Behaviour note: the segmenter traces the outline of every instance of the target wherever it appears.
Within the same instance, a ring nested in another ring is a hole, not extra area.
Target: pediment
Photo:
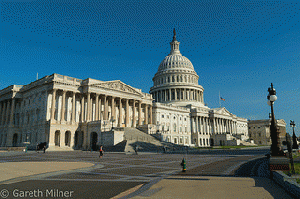
[[[113,90],[118,91],[120,91],[133,94],[141,96],[143,95],[130,86],[118,80],[115,81],[110,81],[97,84],[93,85],[95,86],[104,88]]]
[[[233,115],[227,110],[227,109],[223,107],[224,108],[221,108],[217,110],[216,109],[216,113],[221,114],[219,115],[231,116]]]

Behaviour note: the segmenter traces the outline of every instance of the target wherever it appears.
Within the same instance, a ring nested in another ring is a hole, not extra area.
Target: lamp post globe
[[[273,102],[275,102],[277,100],[277,96],[275,95],[271,95],[270,97],[270,101]]]

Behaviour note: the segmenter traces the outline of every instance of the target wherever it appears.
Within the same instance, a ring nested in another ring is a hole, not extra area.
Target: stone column
[[[9,124],[9,119],[10,105],[10,101],[7,102],[6,113],[5,120],[5,124]]]
[[[150,124],[153,124],[153,120],[152,111],[152,105],[150,105],[150,111],[149,109],[150,113]]]
[[[136,114],[135,103],[135,99],[133,99],[133,127],[136,127]]]
[[[104,97],[103,101],[104,107],[104,111],[103,120],[107,120],[107,118],[108,114],[107,116],[108,110],[107,101],[107,97],[105,94]]]
[[[51,130],[50,132],[49,130],[49,145],[48,143],[49,147],[50,148],[51,148],[55,146],[55,130]],[[27,136],[25,132],[23,135],[23,136]],[[25,139],[26,141],[26,138]]]
[[[227,122],[229,122],[226,118],[225,122],[226,128],[226,133],[229,132],[229,123]]]
[[[125,104],[126,108],[125,113],[125,127],[129,127],[129,100],[127,99],[125,99]]]
[[[221,134],[222,133],[221,124],[221,120],[222,119],[218,118],[218,133]]]
[[[95,99],[96,97],[95,102],[95,120],[98,121],[99,119],[99,94],[96,94],[96,95]]]
[[[171,101],[171,97],[172,89],[169,89],[169,101]]]
[[[60,147],[64,147],[65,145],[65,132],[60,132]]]
[[[198,134],[199,130],[198,121],[198,116],[196,116],[195,119],[195,128],[196,132],[194,132]]]
[[[177,100],[177,89],[175,87],[174,91],[175,95],[175,100]]]
[[[111,119],[116,119],[115,116],[116,116],[115,107],[115,97],[112,97],[111,102]]]
[[[1,123],[0,124],[3,125],[4,125],[5,116],[6,108],[7,104],[6,106],[6,102],[3,101],[2,104],[2,110],[1,119]]]
[[[71,141],[70,139],[70,146],[72,149],[76,146],[74,146],[75,136],[75,132],[71,132],[70,135],[71,133],[70,137]]]
[[[120,98],[119,101],[119,116],[118,127],[121,127],[122,125],[122,98]]]
[[[90,121],[90,117],[91,113],[90,115],[91,111],[90,109],[91,107],[91,93],[88,92],[87,95],[87,108],[86,113],[87,111],[86,116],[86,121]]]
[[[76,105],[75,92],[73,92],[72,97],[72,121],[71,119],[72,123],[75,123],[76,107],[75,109]]]
[[[52,95],[52,99],[51,112],[51,120],[54,120],[55,116],[55,112],[56,100],[56,89],[53,89]]]
[[[6,117],[7,107],[7,102],[3,102],[3,109],[2,118],[2,122],[1,120],[2,125],[5,125],[5,117],[6,119],[5,115]]]
[[[205,118],[206,124],[206,133],[210,134],[209,133],[209,129],[210,131],[209,126],[209,121],[207,117]]]
[[[139,112],[138,117],[139,117],[138,120],[138,125],[142,125],[142,117],[141,116],[142,112],[141,105],[141,101],[139,101],[138,104],[138,114]]]
[[[13,125],[14,112],[15,106],[15,98],[12,98],[12,101],[10,113],[10,119],[9,124],[12,125]]]
[[[62,100],[62,104],[61,108],[62,106],[61,111],[61,122],[65,122],[65,105],[66,91],[63,90]]]
[[[99,94],[98,110],[98,120],[102,120],[101,116],[102,110],[102,100]]]
[[[84,108],[84,94],[81,99],[81,116],[80,121],[83,122],[84,120],[84,111],[85,113]]]
[[[222,119],[222,133],[226,133],[225,126],[225,119]]]
[[[198,133],[202,132],[201,131],[201,125],[200,121],[201,123],[200,117],[200,115],[197,119],[198,127]]]
[[[164,96],[165,100],[163,101],[167,101],[167,90],[164,90]]]
[[[3,110],[2,105],[3,107],[3,102],[0,102],[0,126],[2,123],[2,116]],[[2,143],[0,141],[0,147]]]
[[[218,124],[218,118],[215,118],[215,127],[216,125],[215,130],[216,128],[215,134],[218,134],[219,132],[218,127],[219,129]]]
[[[148,124],[148,106],[149,105],[145,104],[145,124]]]

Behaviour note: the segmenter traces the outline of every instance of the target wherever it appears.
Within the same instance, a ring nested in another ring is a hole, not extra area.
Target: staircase
[[[247,146],[257,146],[257,144],[255,144],[241,140],[240,141],[240,145]]]
[[[186,147],[182,145],[179,145],[167,142],[161,141],[156,137],[155,138],[152,134],[150,135],[145,133],[135,128],[129,127],[125,127],[124,130],[124,141],[121,142],[114,146],[104,146],[104,150],[106,151],[115,152],[130,152],[135,153],[135,149],[138,145],[138,152],[164,152],[164,148],[166,152],[184,152],[186,151]],[[190,151],[193,151],[193,149],[189,148]]]
[[[160,141],[152,136],[141,131],[135,128],[127,127],[125,127],[124,130],[124,140],[128,141],[127,142],[124,151],[127,152],[134,152],[135,147],[138,146],[138,151],[143,152],[147,152],[151,151],[153,152],[162,151],[163,145]]]

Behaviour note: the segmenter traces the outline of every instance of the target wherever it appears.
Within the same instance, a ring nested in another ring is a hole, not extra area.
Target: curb
[[[282,186],[287,192],[292,194],[292,195],[296,196],[296,198],[300,196],[300,184],[297,183],[295,179],[288,176],[282,171],[272,171],[273,175],[273,181],[274,181],[278,184]]]

